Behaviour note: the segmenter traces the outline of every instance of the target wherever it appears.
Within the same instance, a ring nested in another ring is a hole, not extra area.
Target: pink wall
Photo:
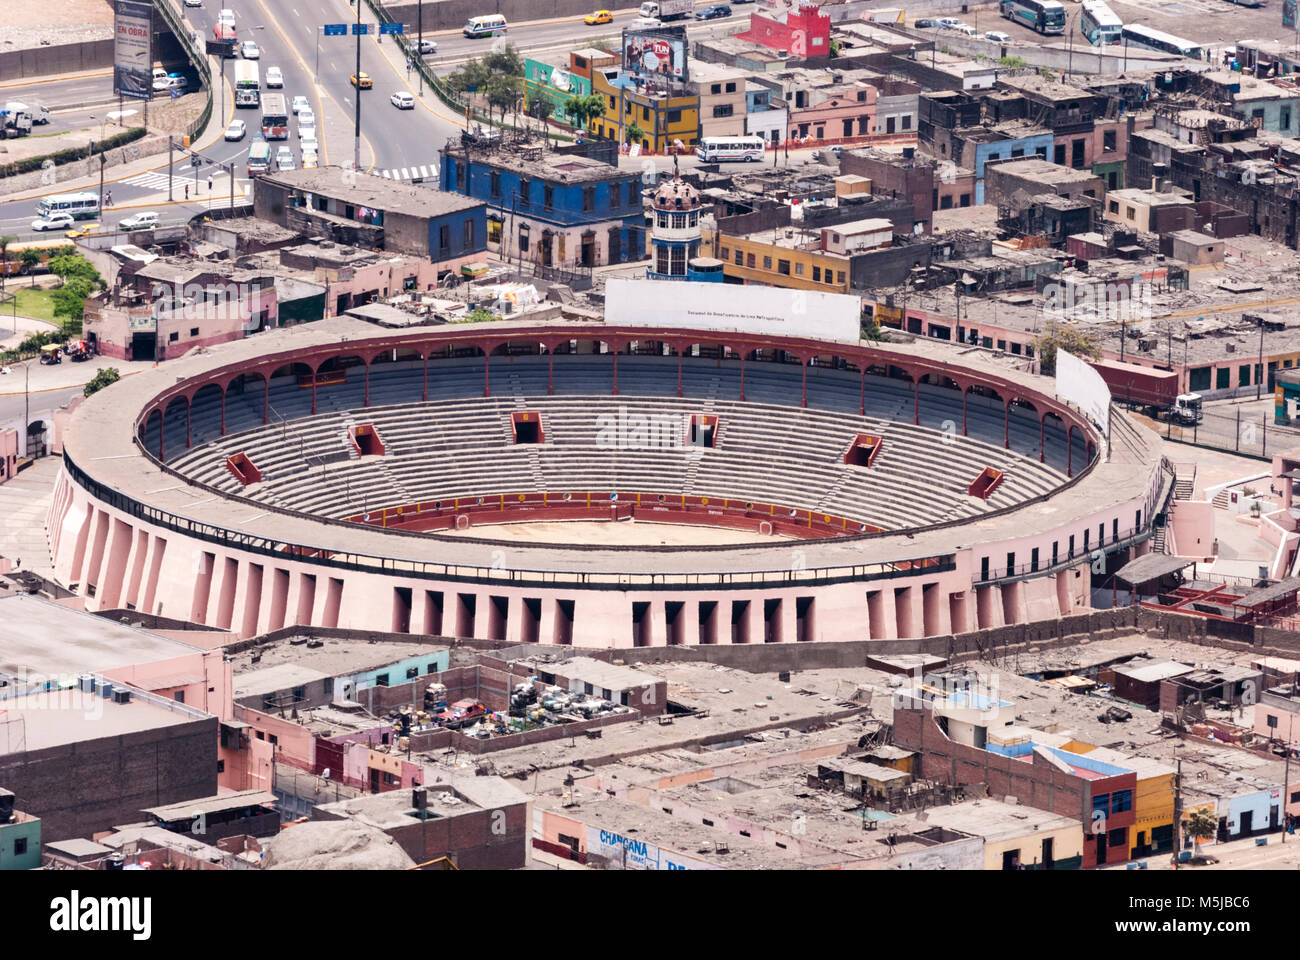
[[[1175,500],[1169,521],[1179,557],[1213,557],[1215,540],[1214,529],[1214,509],[1209,501]]]
[[[197,651],[193,654],[150,663],[121,667],[105,671],[105,675],[151,691],[160,696],[176,699],[176,693],[182,693],[184,703],[228,721],[233,716],[232,693],[232,665],[224,661],[222,651]],[[200,679],[158,687],[157,682],[189,677],[196,677]]]
[[[276,762],[282,762],[312,772],[315,759],[315,738],[305,727],[290,720],[283,720],[262,712],[236,704],[233,709],[233,718],[249,724],[252,729],[249,736],[253,740],[259,740],[258,733],[262,734],[261,739],[270,747],[270,738],[273,734],[277,738],[274,757]]]
[[[4,483],[14,476],[19,449],[19,438],[17,430],[13,429],[0,430],[0,483]]]

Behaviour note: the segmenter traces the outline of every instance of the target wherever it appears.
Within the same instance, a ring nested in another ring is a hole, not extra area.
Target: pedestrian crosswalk
[[[169,182],[169,175],[165,172],[152,171],[127,178],[122,182],[128,185],[148,188],[154,190],[166,190]],[[171,180],[175,189],[182,189],[187,182],[192,188],[194,184],[193,175],[185,177],[173,176]]]
[[[201,203],[207,210],[230,205],[224,172],[214,180],[213,187],[209,192],[206,175],[196,184],[192,174],[188,176],[175,176],[171,179],[173,199],[180,201],[191,199]],[[151,171],[124,179],[124,184],[161,192],[168,189],[169,178],[166,172]],[[235,206],[251,203],[251,181],[236,179]],[[217,193],[220,199],[210,199],[210,193]]]
[[[437,180],[439,175],[437,162],[431,164],[405,167],[397,167],[375,171],[376,175],[395,180]]]

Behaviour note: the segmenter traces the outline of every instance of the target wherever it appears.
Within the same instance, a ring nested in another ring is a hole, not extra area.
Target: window
[[[612,109],[616,107],[616,102],[615,97],[611,95],[608,97],[609,103],[609,108]]]
[[[1127,828],[1120,828],[1110,831],[1108,838],[1108,846],[1113,849],[1127,846]]]
[[[686,228],[687,224],[686,214],[682,213],[675,213],[671,215],[671,227],[674,229],[681,230]]]
[[[1111,795],[1111,813],[1117,813],[1124,812],[1132,809],[1132,790],[1119,790]]]
[[[1219,368],[1215,371],[1216,389],[1228,389],[1230,386],[1230,368]]]
[[[458,185],[463,188],[464,192],[468,193],[468,181],[466,175],[466,166],[464,161],[457,161],[455,167],[455,182],[454,186]]]
[[[772,267],[772,258],[769,256],[764,256],[763,261],[763,269],[771,271]]]
[[[1054,541],[1052,545],[1052,566],[1057,566],[1059,555],[1059,542]]]
[[[795,274],[800,276],[804,275],[805,271],[805,267],[804,263],[800,262],[796,262],[794,266]]]
[[[1036,572],[1039,567],[1039,548],[1033,547],[1031,553],[1031,557],[1030,566],[1031,572]]]
[[[753,252],[746,254],[746,266],[749,268],[756,268],[756,256]]]
[[[552,184],[544,184],[543,193],[543,199],[544,209],[548,211],[553,210],[553,203],[554,189]]]
[[[821,270],[820,266],[814,265],[812,269],[812,280],[815,282],[821,282]]]
[[[419,673],[418,666],[413,666],[406,669],[406,679],[414,679],[418,677]]]
[[[520,228],[519,235],[519,250],[523,253],[529,252],[529,242],[530,234],[526,225]]]
[[[1086,554],[1090,548],[1090,530],[1085,529],[1083,533],[1083,550]]]
[[[326,677],[323,681],[323,693],[326,695],[332,695],[334,687],[334,677]]]
[[[626,182],[627,206],[634,206],[638,201],[638,181],[630,180]]]
[[[14,839],[13,848],[14,856],[21,856],[27,853],[27,837],[19,837]]]
[[[938,209],[945,210],[951,209],[953,205],[953,196],[946,194],[942,198]]]
[[[389,686],[389,675],[386,673],[376,675],[375,681],[375,685],[385,687]]]
[[[711,84],[711,94],[720,94],[722,91],[722,84]]]
[[[217,760],[217,770],[218,774],[225,773],[224,760]]]
[[[837,282],[842,285],[845,281],[845,275],[844,271],[837,271]]]
[[[1280,112],[1279,127],[1282,132],[1288,132],[1291,124],[1291,113],[1289,107],[1282,107]]]
[[[903,130],[906,131],[911,129],[912,118],[910,114],[906,114],[901,117],[902,122],[901,125]]]
[[[490,172],[490,196],[494,198],[501,198],[501,182],[500,171],[495,169]]]
[[[439,228],[439,245],[441,254],[446,256],[450,251],[450,230],[449,225],[444,223]]]
[[[173,695],[174,701],[180,703],[184,703],[185,699],[184,690],[176,690]]]
[[[680,109],[676,110],[669,110],[667,114],[667,121],[669,125],[680,123],[682,118]]]
[[[778,261],[778,273],[785,275],[790,275],[790,261],[788,260],[782,259]]]
[[[1189,376],[1189,384],[1190,390],[1194,392],[1198,390],[1209,390],[1211,382],[1211,367],[1207,366],[1191,370]]]
[[[529,206],[531,185],[529,180],[521,178],[519,184],[519,195],[518,206],[525,209]]]
[[[1068,543],[1068,557],[1073,558],[1075,551],[1075,535],[1070,535]]]
[[[866,98],[866,94],[865,91],[857,91],[857,102],[865,102]]]
[[[729,117],[733,116],[734,108],[733,104],[726,104],[722,105],[714,105],[712,113],[715,118]]]
[[[959,198],[959,206],[962,208],[966,208],[971,206],[971,195],[968,193],[962,193]]]
[[[1251,366],[1247,364],[1239,366],[1239,386],[1249,386],[1251,383],[1251,378],[1250,374],[1251,370]]]
[[[1117,148],[1117,134],[1115,130],[1105,130],[1103,133],[1103,152],[1114,152]]]
[[[1110,794],[1102,794],[1092,797],[1093,820],[1096,821],[1098,812],[1104,817],[1109,814],[1109,808]]]
[[[475,246],[475,224],[472,219],[468,219],[464,222],[463,229],[463,249],[468,250],[473,250]]]
[[[1126,218],[1130,220],[1135,220],[1135,210],[1131,205],[1126,208]]]
[[[299,702],[307,700],[306,687],[305,686],[297,686],[292,689],[292,695],[295,701]]]
[[[1278,726],[1278,717],[1270,714],[1266,718],[1267,726],[1272,729],[1276,729]]]
[[[594,210],[594,205],[595,187],[588,186],[583,188],[582,193],[582,212],[588,212]]]
[[[737,84],[734,82],[727,82],[725,85],[725,92],[730,93],[736,92],[737,88]]]
[[[190,337],[198,337],[200,332],[198,327],[190,328]]]
[[[169,342],[177,342],[179,337],[178,332],[171,332],[169,335]]]
[[[989,578],[990,572],[990,558],[986,556],[981,559],[981,580],[986,582]]]
[[[1008,575],[1013,574],[1015,569],[1015,552],[1008,552],[1006,556],[1006,570]]]
[[[1024,148],[1016,148],[1012,150],[1011,155],[1012,158],[1020,158],[1024,156]]]
[[[1108,212],[1114,214],[1118,214],[1119,206],[1118,201],[1114,200],[1110,200],[1108,203]]]

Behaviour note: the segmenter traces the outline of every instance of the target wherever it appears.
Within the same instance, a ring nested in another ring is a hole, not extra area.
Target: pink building
[[[830,43],[830,15],[822,12],[818,4],[796,0],[779,0],[772,8],[752,13],[749,31],[737,34],[738,38],[750,41],[772,49],[783,51],[796,58],[829,57]]]
[[[9,428],[0,430],[0,483],[4,483],[15,475],[19,453],[19,435],[17,429]]]
[[[791,131],[797,131],[799,137],[809,137],[817,140],[867,136],[876,133],[876,108],[879,96],[877,88],[869,84],[860,82],[836,87],[814,90],[809,98],[817,101],[808,106],[791,112],[789,120]]]

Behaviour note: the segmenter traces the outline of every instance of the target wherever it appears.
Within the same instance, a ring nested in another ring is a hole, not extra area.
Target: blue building
[[[688,264],[699,256],[702,239],[700,196],[694,188],[675,175],[670,179],[665,179],[653,193],[652,208],[651,262],[647,269],[647,277],[651,279],[684,280],[688,278]]]
[[[1050,161],[1054,144],[1054,133],[1042,128],[1027,128],[1022,131],[1011,132],[983,127],[957,131],[953,135],[965,141],[961,157],[961,165],[973,167],[975,178],[975,205],[984,204],[985,163],[991,160],[1037,156]]]
[[[442,151],[440,163],[441,188],[487,203],[487,247],[503,257],[532,261],[544,266],[587,267],[645,259],[645,226],[640,175],[578,154],[551,152],[538,147],[448,145]]]

